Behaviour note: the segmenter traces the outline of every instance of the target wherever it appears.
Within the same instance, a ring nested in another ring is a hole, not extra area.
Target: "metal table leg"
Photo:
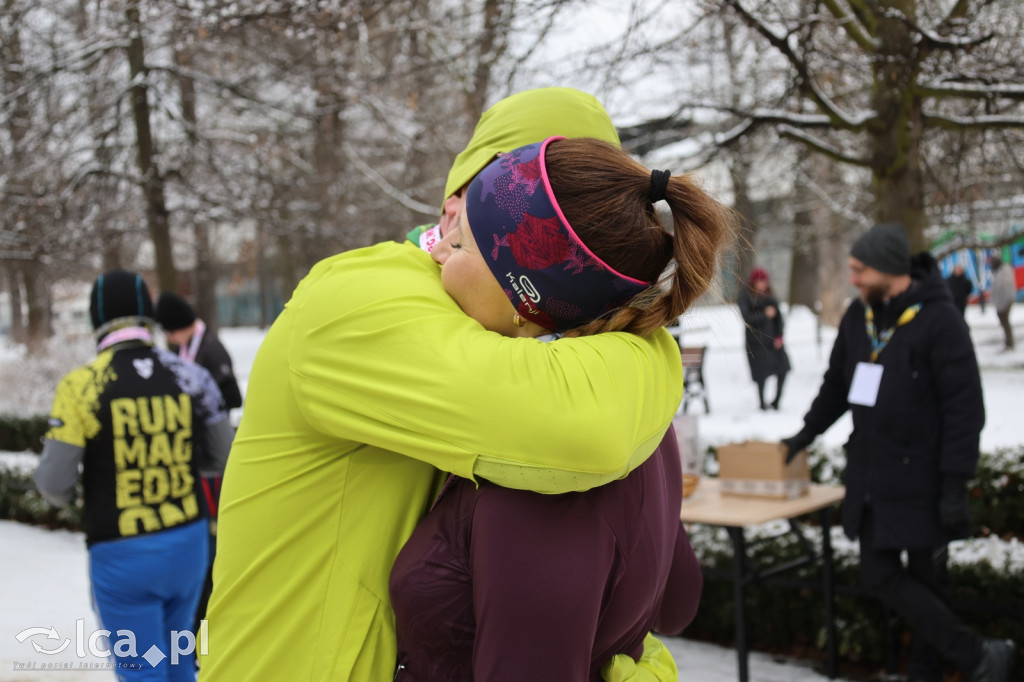
[[[826,507],[820,511],[820,520],[822,532],[822,554],[823,596],[825,608],[826,634],[826,673],[830,679],[835,679],[837,675],[837,642],[834,606],[834,590],[833,557],[831,542],[832,508]]]
[[[739,682],[748,682],[749,677],[748,664],[748,653],[745,600],[746,566],[747,562],[745,536],[742,527],[726,527],[733,542],[733,574],[736,644],[738,663]]]

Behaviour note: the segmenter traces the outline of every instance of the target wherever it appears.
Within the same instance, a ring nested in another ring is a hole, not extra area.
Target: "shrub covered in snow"
[[[0,415],[11,415],[19,417],[31,417],[48,414],[56,387],[63,375],[78,365],[85,363],[95,356],[95,344],[90,337],[77,336],[69,338],[55,337],[43,342],[41,346],[30,349],[23,345],[11,343],[6,337],[0,337],[0,386],[5,387],[0,393]]]

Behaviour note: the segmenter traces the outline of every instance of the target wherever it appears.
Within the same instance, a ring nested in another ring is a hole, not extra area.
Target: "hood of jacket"
[[[911,257],[911,286],[901,294],[880,305],[873,306],[876,318],[882,328],[891,325],[909,306],[920,303],[924,306],[943,301],[950,305],[954,304],[936,259],[928,252],[923,252]]]

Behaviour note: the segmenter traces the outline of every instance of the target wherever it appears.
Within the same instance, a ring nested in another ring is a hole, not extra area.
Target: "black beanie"
[[[94,330],[115,319],[135,316],[153,318],[153,305],[147,285],[139,274],[123,270],[115,269],[100,275],[93,284],[90,296],[90,314],[92,325]]]
[[[882,223],[874,226],[865,234],[855,241],[851,249],[851,255],[865,265],[881,272],[894,275],[902,275],[909,274],[911,269],[909,245],[905,231],[900,223]]]
[[[159,296],[156,308],[156,320],[164,330],[173,332],[190,326],[196,320],[196,314],[188,302],[174,292],[164,291]]]

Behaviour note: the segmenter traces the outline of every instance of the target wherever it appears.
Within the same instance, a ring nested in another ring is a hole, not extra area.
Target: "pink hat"
[[[751,270],[748,280],[750,285],[752,285],[759,281],[769,282],[770,278],[766,270],[762,268],[758,267]]]

